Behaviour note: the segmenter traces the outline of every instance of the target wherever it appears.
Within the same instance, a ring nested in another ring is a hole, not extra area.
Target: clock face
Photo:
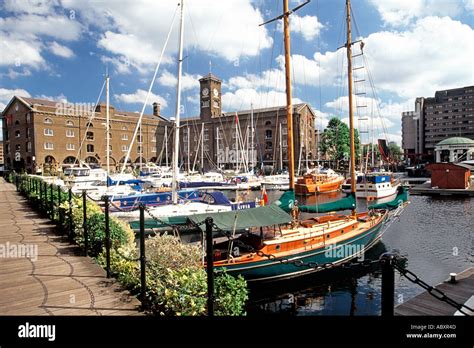
[[[202,95],[205,96],[207,96],[209,93],[209,89],[208,88],[204,88],[202,91]]]
[[[218,98],[218,91],[215,87],[213,90],[213,93],[216,98],[217,96]]]

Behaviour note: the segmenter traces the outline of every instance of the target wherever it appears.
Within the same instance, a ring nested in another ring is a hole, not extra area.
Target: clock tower
[[[221,104],[221,87],[222,81],[216,76],[210,73],[199,80],[200,84],[200,118],[204,120],[205,119],[220,117],[222,113]]]

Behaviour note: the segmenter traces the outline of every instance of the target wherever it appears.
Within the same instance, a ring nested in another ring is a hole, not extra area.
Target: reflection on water
[[[429,284],[435,285],[447,279],[450,272],[459,272],[474,265],[474,199],[464,198],[442,198],[419,196],[411,196],[409,204],[398,221],[393,223],[383,236],[383,242],[379,243],[366,253],[366,258],[375,259],[385,251],[395,251],[407,258],[406,267]],[[380,315],[380,292],[381,284],[380,273],[377,268],[342,269],[320,272],[298,278],[259,285],[251,285],[248,315],[267,315],[273,313],[292,315]],[[401,303],[424,291],[418,286],[413,284],[396,272],[396,301]],[[300,199],[299,204],[311,204],[324,203],[336,200],[344,194],[332,193]],[[268,191],[270,202],[275,200],[283,193],[279,191]],[[358,200],[358,210],[364,210],[367,205],[366,200]],[[251,192],[246,196],[252,199],[261,194],[258,192]]]

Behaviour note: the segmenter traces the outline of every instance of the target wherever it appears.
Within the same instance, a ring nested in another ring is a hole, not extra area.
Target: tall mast
[[[217,164],[217,169],[220,170],[219,153],[220,153],[219,142],[219,127],[216,127],[216,150],[217,156],[216,160]]]
[[[178,69],[177,95],[176,102],[175,128],[174,133],[174,140],[173,159],[172,163],[173,167],[172,194],[172,200],[173,204],[177,204],[178,198],[177,192],[178,190],[178,180],[179,166],[178,162],[179,156],[179,140],[180,114],[181,108],[180,104],[181,98],[181,78],[182,72],[183,50],[184,19],[184,0],[181,0],[180,6],[181,6],[180,30],[179,39]]]
[[[165,136],[164,134],[165,140],[165,164],[167,168],[168,166],[168,134],[167,130],[168,128],[166,124],[165,127]]]
[[[254,153],[254,133],[253,114],[253,102],[251,105],[251,143],[250,147],[251,155],[251,162],[252,170],[255,166],[254,160],[255,162]]]
[[[280,121],[279,128],[279,145],[280,151],[279,150],[280,167],[281,172],[283,169],[283,156],[282,139],[282,125]]]
[[[347,44],[346,42],[348,65],[348,87],[349,109],[350,143],[350,162],[351,184],[351,193],[355,194],[356,190],[356,181],[355,158],[355,149],[354,128],[354,124],[352,86],[352,51],[351,47],[352,43],[351,32],[351,25],[350,0],[346,0],[346,9],[347,15],[346,19],[347,23]],[[353,216],[355,213],[355,208],[353,211]]]
[[[201,142],[201,173],[204,174],[204,123],[202,123],[201,136],[202,141]]]
[[[106,158],[107,174],[109,174],[110,168],[110,123],[109,102],[109,76],[107,72],[106,79]]]
[[[289,16],[290,14],[288,6],[288,0],[283,0],[283,7],[284,15],[283,19],[284,23],[284,36],[285,58],[286,86],[287,115],[287,124],[288,132],[287,136],[288,146],[288,156],[289,178],[289,189],[294,191],[294,166],[293,121],[292,93],[291,90],[291,73],[290,50],[290,39]]]
[[[188,175],[190,172],[190,129],[188,125],[187,130],[187,167]]]

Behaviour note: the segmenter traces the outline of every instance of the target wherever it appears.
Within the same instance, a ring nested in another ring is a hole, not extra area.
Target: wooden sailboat
[[[283,211],[277,203],[272,205],[238,212],[229,212],[217,214],[197,215],[190,217],[191,222],[200,223],[206,217],[212,217],[217,228],[233,232],[247,229],[247,233],[242,234],[239,238],[230,240],[214,245],[214,265],[225,269],[230,274],[242,274],[248,281],[271,280],[292,277],[320,270],[322,268],[302,266],[302,263],[307,263],[339,265],[357,257],[375,244],[382,236],[384,223],[388,216],[388,210],[375,210],[358,214],[354,208],[348,215],[326,215],[299,221],[297,208],[293,207],[291,216]],[[291,93],[289,15],[306,4],[302,4],[290,11],[288,7],[288,0],[283,1],[284,14],[274,20],[283,18],[284,23],[288,133],[288,152],[290,183],[289,195],[294,188],[294,167]],[[351,158],[352,165],[351,175],[355,179],[355,155],[352,101],[352,84],[350,13],[350,1],[346,0],[348,30],[346,47],[349,64],[349,87]],[[353,180],[352,193],[355,194],[355,180]]]

